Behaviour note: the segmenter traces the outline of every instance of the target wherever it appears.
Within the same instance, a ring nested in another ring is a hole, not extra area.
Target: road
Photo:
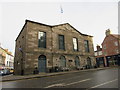
[[[45,77],[41,78],[37,78],[25,80],[21,80],[5,82],[2,83],[2,87],[5,88],[83,88],[87,89],[98,88],[118,88],[118,68],[112,68],[110,69],[109,69],[94,71],[80,72],[67,74],[54,76]]]

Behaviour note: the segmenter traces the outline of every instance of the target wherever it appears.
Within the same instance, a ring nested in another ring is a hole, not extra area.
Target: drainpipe
[[[52,72],[53,70],[53,65],[54,67],[53,61],[54,63],[53,58],[53,36],[52,35],[53,31],[51,26],[51,46],[52,58]]]

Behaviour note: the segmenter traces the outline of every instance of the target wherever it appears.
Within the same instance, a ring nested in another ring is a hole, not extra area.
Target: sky
[[[105,36],[105,31],[110,28],[113,34],[117,34],[118,32],[118,1],[120,0],[28,0],[1,0],[0,3],[0,42],[2,47],[5,48],[9,49],[13,54],[14,56],[15,44],[15,40],[20,32],[24,24],[26,19],[45,24],[52,25],[56,25],[64,23],[68,23],[70,24],[79,31],[84,34],[86,34],[94,36],[93,38],[94,50],[96,50],[96,46],[97,44],[101,45],[102,41],[103,41]],[[63,13],[61,13],[61,8],[59,7],[62,7]]]

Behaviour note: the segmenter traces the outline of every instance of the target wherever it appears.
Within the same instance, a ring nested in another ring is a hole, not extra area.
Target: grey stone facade
[[[66,67],[73,69],[75,68],[75,63],[74,61],[76,56],[79,57],[80,62],[80,66],[86,65],[87,63],[87,58],[90,58],[91,62],[92,67],[93,66],[96,64],[94,56],[94,52],[93,45],[92,36],[84,34],[83,34],[78,31],[68,23],[64,24],[56,25],[52,26],[43,24],[40,23],[27,20],[16,40],[15,55],[15,63],[14,61],[15,73],[13,74],[21,74],[22,70],[24,71],[24,74],[33,74],[34,69],[37,67],[38,67],[38,58],[41,54],[42,55],[46,56],[46,72],[50,72],[48,71],[53,67],[59,66],[60,62],[60,57],[63,56],[65,57],[66,61]],[[38,45],[38,32],[41,31],[46,32],[46,48],[39,48]],[[65,50],[59,50],[58,40],[58,36],[59,34],[64,35],[65,43]],[[74,51],[73,49],[73,45],[72,38],[75,37],[78,39],[78,51]],[[84,40],[88,40],[89,42],[89,46],[90,52],[85,52]],[[72,60],[70,63],[69,60]]]

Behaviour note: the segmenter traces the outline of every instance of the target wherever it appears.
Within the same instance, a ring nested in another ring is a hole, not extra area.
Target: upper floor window
[[[104,44],[103,47],[103,49],[106,49],[106,44]]]
[[[59,42],[59,49],[61,49],[65,50],[64,39],[64,35],[60,35],[58,36]]]
[[[73,49],[74,51],[78,51],[78,39],[77,38],[73,38]]]
[[[38,47],[42,48],[46,48],[46,32],[41,32],[41,30],[38,34]]]
[[[120,50],[116,49],[116,53],[119,53],[119,51]]]
[[[115,46],[118,46],[118,42],[116,41],[114,42]]]
[[[89,48],[89,44],[88,40],[84,40],[85,52],[90,52]]]
[[[97,56],[98,54],[98,52],[95,52],[94,55]]]

